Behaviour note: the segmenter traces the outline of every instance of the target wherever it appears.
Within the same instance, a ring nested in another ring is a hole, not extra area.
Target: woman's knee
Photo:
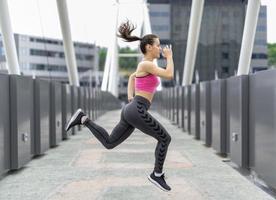
[[[106,149],[110,150],[115,148],[117,146],[113,144],[109,144],[109,143],[105,145]]]
[[[168,133],[164,135],[166,136],[163,138],[163,142],[167,144],[168,145],[169,145],[171,141],[171,137]]]
[[[169,145],[171,141],[171,137],[168,133],[167,138],[167,142]]]
[[[168,144],[170,144],[171,140],[171,136],[165,131],[163,131],[163,135],[160,136],[158,140],[163,143]]]

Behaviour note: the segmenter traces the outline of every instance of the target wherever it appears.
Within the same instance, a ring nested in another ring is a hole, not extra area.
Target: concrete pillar
[[[119,78],[118,67],[118,39],[116,35],[117,31],[118,24],[119,6],[118,2],[114,5],[116,6],[115,21],[116,19],[114,26],[114,34],[111,48],[112,52],[110,64],[111,66],[109,75],[108,90],[110,92],[115,96],[118,97],[118,82]]]
[[[77,68],[75,52],[71,35],[70,24],[68,14],[68,10],[66,0],[56,0],[57,4],[58,11],[63,38],[63,43],[65,54],[66,63],[69,77],[69,81],[71,85],[78,86],[79,86],[79,81]]]
[[[111,59],[111,67],[109,76],[108,91],[112,93],[115,97],[118,97],[118,84],[119,80],[118,65],[118,48],[117,37],[115,37],[115,39],[112,54],[113,52]]]
[[[107,91],[108,84],[108,80],[110,71],[110,66],[111,54],[110,50],[111,52],[111,46],[109,45],[107,49],[107,52],[105,62],[103,77],[101,85],[101,90],[103,91]]]
[[[20,70],[19,66],[18,59],[15,42],[13,33],[11,25],[10,16],[8,7],[7,0],[0,0],[0,29],[2,33],[3,42],[5,50],[5,53],[7,61],[7,65],[9,74],[15,74],[20,75]]]
[[[191,13],[189,25],[188,38],[186,51],[185,58],[184,71],[182,85],[185,86],[191,84],[193,76],[195,64],[197,50],[199,37],[200,30],[202,18],[204,4],[204,0],[193,0],[192,3]]]
[[[241,75],[245,75],[249,74],[251,60],[256,30],[257,24],[259,11],[261,3],[260,0],[248,0],[247,10],[246,15],[242,41],[239,61],[238,70],[237,76]]]
[[[152,32],[150,20],[149,15],[149,11],[147,3],[147,1],[145,0],[145,1],[143,5],[143,34],[151,34]]]

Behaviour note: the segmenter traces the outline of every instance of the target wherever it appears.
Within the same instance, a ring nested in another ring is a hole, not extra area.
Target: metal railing
[[[276,70],[266,70],[255,74],[238,76],[226,79],[222,79],[204,82],[181,87],[169,88],[157,93],[155,98],[154,107],[160,114],[168,118],[175,123],[187,133],[193,136],[195,139],[200,140],[208,147],[212,147],[218,153],[224,156],[229,156],[232,162],[242,169],[247,169],[265,182],[270,187],[276,188],[276,157],[276,77]]]
[[[61,142],[76,134],[81,127],[75,127],[66,133],[65,126],[67,122],[72,115],[78,108],[82,108],[87,115],[93,120],[104,114],[106,111],[121,108],[120,101],[108,92],[102,92],[99,88],[83,87],[77,87],[64,84],[37,79],[33,79],[25,76],[0,74],[0,165],[0,175],[5,173],[10,170],[15,170],[21,168],[35,156],[43,154],[50,148],[56,146]]]

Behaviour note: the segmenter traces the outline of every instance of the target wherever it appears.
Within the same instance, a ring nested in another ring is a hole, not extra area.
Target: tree
[[[120,57],[119,60],[119,69],[123,71],[133,71],[136,69],[138,60],[137,61],[137,57]],[[107,48],[103,47],[104,48],[100,48],[99,53],[99,70],[102,71],[104,70],[105,63],[107,51]],[[126,48],[121,48],[119,49],[119,53],[138,53],[137,50],[133,50],[128,47],[124,47]]]
[[[269,66],[276,66],[276,43],[272,43],[274,44],[268,44],[268,62]]]
[[[137,57],[120,57],[119,62],[119,67],[121,70],[130,71],[134,71],[132,70],[136,69],[138,60],[137,61]],[[121,53],[138,53],[137,50],[133,50],[128,47],[124,47],[126,48],[122,48],[118,51]]]

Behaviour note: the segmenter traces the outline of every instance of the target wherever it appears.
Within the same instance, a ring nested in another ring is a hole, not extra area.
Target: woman
[[[167,61],[167,65],[166,69],[160,68],[153,63],[154,59],[159,58],[161,50],[159,38],[155,35],[149,34],[141,38],[130,35],[135,28],[128,20],[126,23],[121,24],[118,30],[119,33],[118,37],[123,38],[126,42],[130,42],[140,40],[140,48],[144,56],[142,61],[138,65],[135,73],[131,74],[129,78],[128,89],[128,97],[129,103],[124,106],[121,112],[121,118],[119,123],[115,127],[110,135],[109,135],[105,129],[96,124],[85,115],[81,109],[78,109],[72,117],[67,125],[66,129],[67,131],[73,126],[81,124],[89,128],[94,135],[107,149],[111,149],[120,144],[129,137],[136,127],[137,128],[146,134],[152,136],[158,141],[155,151],[155,164],[153,172],[148,177],[149,180],[161,189],[165,191],[172,190],[167,184],[164,177],[163,166],[171,138],[165,129],[148,111],[150,107],[154,94],[159,83],[157,76],[167,79],[172,79],[173,75],[174,67],[171,48],[167,47],[163,48],[163,55]]]

